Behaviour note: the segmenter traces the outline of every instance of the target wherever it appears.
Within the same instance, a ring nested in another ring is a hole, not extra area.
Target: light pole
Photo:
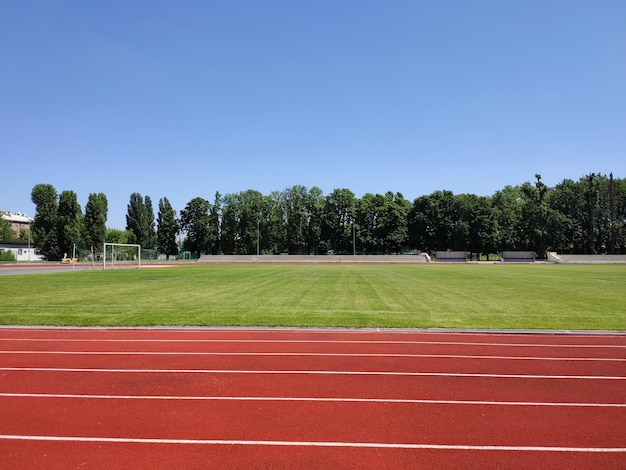
[[[31,222],[30,217],[27,216],[28,220],[28,261],[30,264],[31,258]]]

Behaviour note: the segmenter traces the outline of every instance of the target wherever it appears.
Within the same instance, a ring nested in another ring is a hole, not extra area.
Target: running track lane
[[[11,468],[125,468],[138,466],[156,468],[315,468],[331,465],[336,468],[552,468],[623,468],[626,457],[626,376],[624,364],[626,337],[618,335],[508,335],[277,330],[85,330],[0,328],[0,466]]]

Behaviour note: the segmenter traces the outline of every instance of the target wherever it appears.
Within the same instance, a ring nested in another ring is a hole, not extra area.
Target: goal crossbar
[[[107,263],[106,265],[107,257],[107,247],[111,246],[111,258],[110,263],[111,267],[114,266],[115,256],[115,247],[133,247],[137,249],[137,257],[136,259],[137,263],[137,267],[140,268],[141,266],[141,245],[137,244],[108,243],[105,242],[103,245],[104,250],[103,251],[103,269],[106,269]]]

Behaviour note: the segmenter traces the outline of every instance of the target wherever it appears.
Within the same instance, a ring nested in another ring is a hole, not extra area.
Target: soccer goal
[[[141,245],[137,244],[104,243],[103,260],[103,269],[112,268],[116,266],[135,266],[139,268],[141,267]]]

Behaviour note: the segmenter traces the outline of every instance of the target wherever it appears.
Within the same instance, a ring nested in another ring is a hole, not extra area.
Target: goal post
[[[116,265],[134,266],[135,264],[139,269],[141,266],[141,245],[136,244],[104,243],[103,258],[103,269],[107,269],[107,265],[112,268]]]

